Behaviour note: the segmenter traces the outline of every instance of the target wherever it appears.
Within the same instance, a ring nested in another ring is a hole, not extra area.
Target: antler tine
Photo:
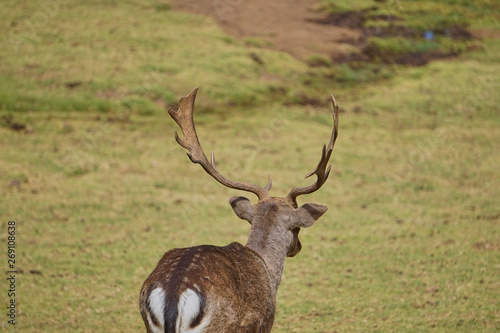
[[[233,181],[226,178],[218,172],[216,167],[214,153],[211,154],[211,161],[209,162],[202,148],[196,132],[193,115],[194,104],[198,88],[194,88],[187,96],[181,98],[179,102],[179,108],[176,110],[169,108],[168,112],[180,128],[183,134],[183,138],[180,138],[176,130],[175,134],[175,138],[179,145],[188,151],[187,155],[193,163],[197,163],[201,165],[206,172],[220,183],[230,188],[251,192],[257,195],[258,199],[261,200],[269,196],[268,192],[271,187],[271,177],[268,178],[268,184],[263,188],[257,185],[248,183]]]
[[[288,200],[295,206],[297,206],[296,199],[298,196],[312,193],[318,190],[327,180],[331,170],[331,166],[326,167],[331,156],[333,149],[338,133],[338,115],[339,109],[335,99],[333,95],[330,95],[333,107],[333,128],[329,144],[323,146],[321,158],[316,168],[311,172],[304,177],[307,178],[313,175],[317,175],[317,182],[309,186],[296,188],[291,190],[287,196],[287,200]]]

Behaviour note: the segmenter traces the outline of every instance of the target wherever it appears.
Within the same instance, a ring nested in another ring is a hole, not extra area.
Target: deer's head
[[[318,190],[326,181],[331,170],[328,164],[338,132],[338,106],[335,100],[331,95],[333,107],[333,128],[329,144],[323,147],[321,158],[317,166],[306,178],[314,175],[317,177],[316,182],[306,187],[299,187],[291,190],[286,197],[270,197],[269,193],[272,183],[269,176],[267,185],[263,187],[253,184],[235,181],[228,179],[218,172],[216,168],[214,154],[212,153],[210,163],[203,151],[197,136],[193,116],[193,110],[197,87],[191,93],[180,99],[179,107],[177,111],[170,108],[169,113],[179,126],[184,136],[182,140],[175,131],[176,141],[183,147],[188,150],[187,154],[193,163],[199,163],[206,172],[220,183],[230,188],[254,193],[258,199],[257,204],[252,204],[249,199],[241,196],[230,198],[230,204],[238,217],[247,221],[251,224],[251,234],[255,240],[263,244],[253,244],[259,246],[269,246],[267,239],[272,237],[275,242],[287,245],[287,256],[294,257],[301,249],[301,244],[298,237],[301,228],[309,227],[326,212],[327,207],[319,204],[307,203],[299,207],[296,200],[298,196],[312,193]]]
[[[302,246],[298,237],[301,228],[310,227],[320,217],[326,212],[327,208],[326,206],[310,203],[305,204],[297,209],[289,202],[285,198],[271,197],[259,201],[253,205],[250,200],[241,196],[230,198],[230,203],[237,216],[242,219],[247,220],[252,226],[253,239],[258,240],[262,244],[252,244],[261,249],[271,243],[267,240],[272,237],[273,243],[280,242],[287,244],[287,256],[292,257],[299,253]]]

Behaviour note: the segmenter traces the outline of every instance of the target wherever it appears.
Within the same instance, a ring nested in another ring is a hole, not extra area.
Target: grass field
[[[175,124],[162,109],[200,85],[195,117],[202,146],[216,153],[219,171],[233,178],[265,185],[268,173],[273,177],[272,195],[283,196],[293,187],[309,184],[302,177],[315,167],[323,144],[327,143],[332,125],[328,107],[288,103],[298,96],[336,96],[341,108],[339,137],[332,158],[331,178],[320,191],[300,200],[328,205],[329,210],[312,228],[301,231],[303,250],[296,258],[288,259],[278,295],[277,315],[273,332],[498,332],[500,328],[500,93],[500,39],[483,39],[480,47],[457,57],[415,68],[397,67],[393,76],[364,83],[339,83],[318,74],[338,67],[313,69],[284,54],[248,46],[225,35],[210,19],[171,12],[165,2],[108,1],[79,3],[55,1],[45,3],[4,1],[0,23],[6,47],[0,49],[0,158],[2,270],[7,271],[7,221],[16,220],[16,326],[10,325],[3,314],[0,330],[26,332],[120,332],[145,331],[137,306],[140,286],[166,249],[204,244],[224,245],[235,240],[244,243],[250,226],[232,214],[227,198],[240,193],[225,189],[190,162],[173,138]],[[5,274],[0,283],[1,303],[6,314],[8,282]],[[474,19],[472,28],[496,30],[494,24]],[[254,51],[265,61],[263,67],[247,56]]]

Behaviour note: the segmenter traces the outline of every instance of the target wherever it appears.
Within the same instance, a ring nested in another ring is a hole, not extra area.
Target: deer
[[[266,187],[228,179],[217,170],[213,151],[209,162],[200,144],[194,124],[193,110],[198,87],[180,99],[178,109],[169,108],[168,112],[182,131],[183,139],[175,131],[175,138],[178,144],[187,150],[187,155],[193,163],[200,164],[207,174],[226,187],[256,194],[258,202],[254,204],[244,196],[233,196],[228,201],[237,216],[251,224],[246,246],[236,242],[224,246],[204,245],[168,250],[159,261],[156,267],[143,283],[139,298],[140,312],[148,333],[208,333],[239,332],[266,333],[271,331],[275,316],[277,291],[281,281],[286,257],[295,257],[301,250],[302,246],[298,237],[301,229],[312,226],[327,210],[326,206],[313,203],[306,203],[299,207],[297,203],[297,197],[315,192],[321,188],[330,174],[331,166],[327,167],[338,133],[338,106],[334,97],[329,95],[333,106],[333,128],[329,144],[323,146],[321,157],[317,167],[305,177],[316,175],[316,181],[310,186],[293,188],[286,197],[271,197],[269,193],[272,183],[270,175]]]

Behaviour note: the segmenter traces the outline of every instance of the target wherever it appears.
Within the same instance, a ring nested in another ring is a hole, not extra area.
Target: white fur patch
[[[209,321],[205,317],[201,320],[200,324],[193,328],[190,328],[190,325],[193,321],[200,313],[202,311],[201,306],[201,299],[195,291],[191,289],[186,289],[180,296],[178,306],[178,312],[176,324],[176,332],[201,333]]]
[[[149,325],[153,333],[164,333],[164,318],[165,298],[165,294],[163,288],[159,288],[153,289],[148,298],[150,308],[152,313],[158,321],[160,326],[154,326],[149,313],[147,317],[148,319]]]

